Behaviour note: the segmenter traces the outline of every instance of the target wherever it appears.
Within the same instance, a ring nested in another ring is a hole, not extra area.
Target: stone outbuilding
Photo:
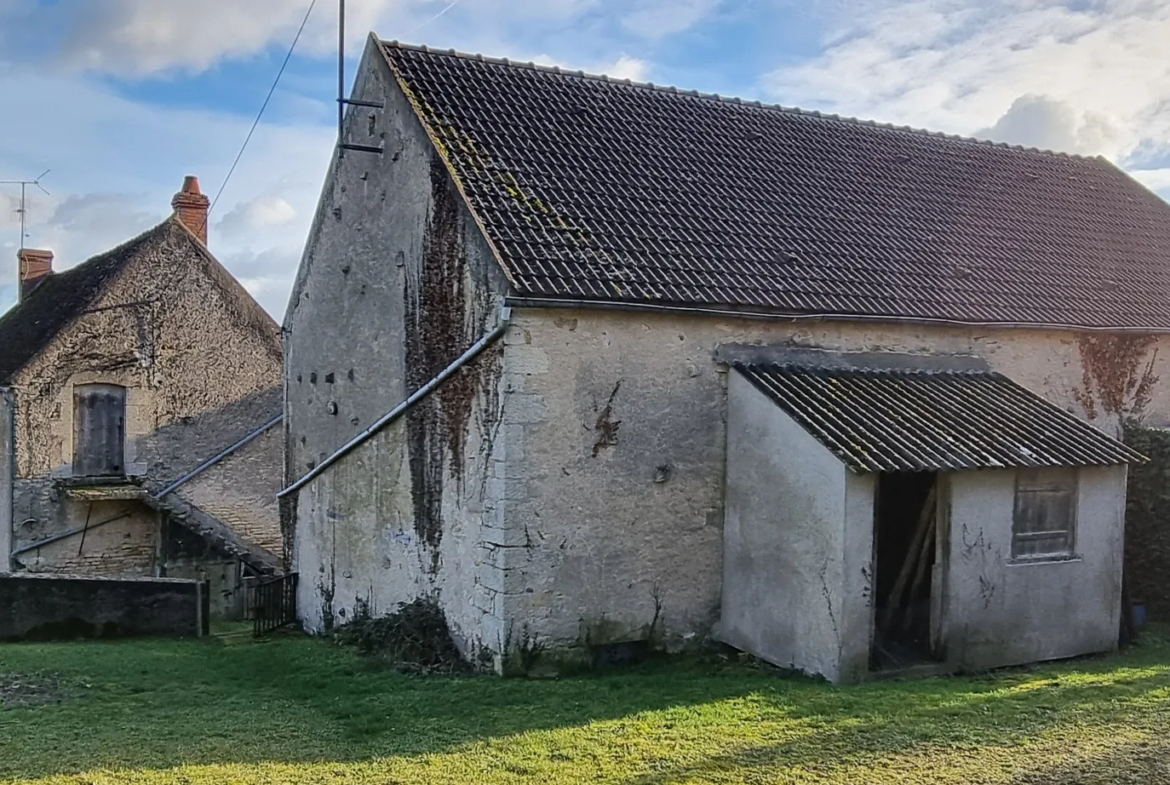
[[[1002,666],[1110,649],[1118,640],[1127,464],[1143,457],[970,357],[742,350],[726,352],[756,357],[733,361],[728,388],[727,455],[720,638],[767,661],[846,681],[861,680],[872,667],[927,672]]]
[[[1117,441],[1123,422],[1169,422],[1170,207],[1111,163],[370,39],[285,317],[286,514],[305,627],[321,632],[367,608],[381,614],[419,596],[439,604],[467,657],[504,670],[538,650],[564,657],[607,657],[647,646],[682,647],[713,635],[776,662],[847,682],[884,668],[978,668],[1108,650],[1116,645],[1121,598],[1126,464],[1141,458]]]
[[[0,544],[3,570],[82,575],[204,578],[211,581],[213,615],[237,618],[243,611],[245,577],[279,571],[283,549],[275,494],[281,488],[281,344],[278,326],[211,254],[206,246],[208,203],[195,177],[188,177],[172,202],[175,213],[160,224],[120,246],[65,271],[54,272],[52,252],[21,249],[19,303],[0,319]]]

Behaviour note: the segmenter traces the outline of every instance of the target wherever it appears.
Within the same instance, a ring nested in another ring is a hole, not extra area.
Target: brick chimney
[[[185,177],[181,191],[175,194],[172,200],[172,206],[179,220],[206,245],[208,239],[207,224],[210,201],[207,196],[201,194],[198,177],[189,175]]]
[[[18,251],[20,285],[19,294],[20,299],[24,299],[46,278],[52,274],[52,263],[54,256],[53,251],[27,248],[23,248]]]

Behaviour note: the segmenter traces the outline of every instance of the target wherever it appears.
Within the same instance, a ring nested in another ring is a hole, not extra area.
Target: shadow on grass
[[[679,767],[664,759],[660,770],[628,781],[640,785],[665,785],[713,774],[858,761],[926,745],[1010,743],[1074,718],[1095,723],[1124,722],[1132,710],[1127,700],[1170,684],[1170,647],[1164,645],[1118,657],[982,678],[876,683],[847,689],[809,680],[781,678],[767,671],[692,663],[645,666],[626,672],[549,681],[506,680],[489,677],[423,678],[394,674],[316,640],[290,638],[264,643],[149,641],[11,645],[0,647],[0,672],[54,673],[68,685],[74,698],[60,705],[0,711],[0,777],[34,777],[118,768],[169,768],[185,764],[353,761],[451,751],[471,742],[634,717],[668,709],[697,707],[696,732],[718,735],[726,714],[703,707],[736,700],[735,720],[778,723],[801,731],[796,737],[772,744],[756,744]],[[650,733],[661,718],[648,718]]]

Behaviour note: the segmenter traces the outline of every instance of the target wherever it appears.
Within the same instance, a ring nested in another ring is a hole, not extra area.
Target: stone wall
[[[505,281],[470,213],[376,46],[368,47],[353,90],[356,98],[387,102],[384,110],[350,107],[345,140],[386,147],[382,157],[349,153],[329,172],[286,315],[287,476],[299,478],[441,371],[495,325]],[[502,511],[492,497],[495,466],[503,467],[497,448],[501,345],[490,348],[423,402],[299,492],[295,508],[295,567],[300,573],[298,605],[307,629],[319,632],[350,617],[358,605],[382,614],[419,596],[434,597],[444,609],[459,643],[469,653],[501,650],[507,633],[500,624],[500,602],[492,597],[503,585],[482,538]]]
[[[1114,435],[1123,416],[1157,423],[1170,421],[1170,387],[1160,381],[1170,370],[1170,339],[1144,336],[1083,335],[1071,332],[827,321],[806,323],[594,310],[516,308],[506,340],[500,454],[506,456],[505,482],[494,492],[504,500],[509,549],[503,554],[505,618],[527,625],[534,636],[553,646],[582,646],[593,627],[621,636],[635,635],[655,618],[667,644],[702,638],[717,620],[720,600],[726,432],[726,365],[719,360],[720,351],[740,345],[802,346],[833,350],[975,355],[1037,394]]]
[[[19,548],[41,541],[72,528],[84,529],[80,533],[13,556],[13,567],[19,571],[133,577],[156,575],[159,554],[158,519],[154,511],[136,500],[112,500],[90,501],[71,498],[66,490],[47,479],[17,481],[17,507],[22,517],[16,522],[14,544]],[[60,520],[69,523],[68,527],[59,525]]]
[[[168,220],[150,233],[99,297],[14,378],[12,394],[16,404],[16,486],[12,530],[16,549],[121,512],[113,502],[80,502],[70,498],[64,487],[72,472],[74,385],[98,382],[126,387],[126,470],[147,491],[157,490],[214,455],[280,412],[281,347],[278,327],[179,223]],[[183,490],[192,499],[215,500],[217,512],[244,526],[247,535],[279,549],[279,519],[273,498],[282,481],[279,438],[258,439],[247,450]],[[143,504],[135,514],[89,534],[50,544],[21,560],[24,570],[130,576],[157,574],[159,541],[157,515]]]
[[[1129,427],[1125,433],[1126,443],[1151,459],[1149,463],[1131,466],[1129,475],[1126,522],[1125,569],[1132,599],[1146,602],[1150,617],[1170,621],[1170,429]]]
[[[7,388],[0,388],[0,574],[8,572],[11,566],[9,556],[12,549],[14,494],[13,482],[14,474],[14,450],[12,429],[14,412],[11,403],[11,397]]]
[[[40,640],[66,640],[82,637],[167,636],[178,637],[207,635],[208,629],[206,585],[197,581],[158,579],[109,579],[69,576],[0,575],[0,641],[27,639]]]

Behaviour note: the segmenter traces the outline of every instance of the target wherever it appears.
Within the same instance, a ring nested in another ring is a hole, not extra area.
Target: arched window
[[[74,385],[74,435],[73,476],[97,477],[120,476],[124,475],[126,389],[120,386],[105,384]]]

